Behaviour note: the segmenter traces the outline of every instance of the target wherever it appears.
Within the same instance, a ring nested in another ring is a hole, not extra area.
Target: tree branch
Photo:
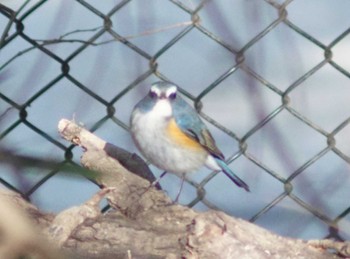
[[[149,181],[138,175],[129,171],[117,159],[121,157],[124,165],[130,164],[144,166],[143,160],[134,160],[135,156],[100,139],[73,122],[66,120],[61,120],[59,124],[59,132],[67,140],[82,147],[84,151],[81,161],[84,167],[96,171],[97,180],[104,188],[84,204],[64,211],[55,216],[42,213],[38,209],[22,200],[20,206],[24,210],[28,218],[37,218],[36,223],[54,245],[81,258],[238,258],[242,259],[255,258],[263,259],[280,258],[293,258],[324,259],[339,258],[336,254],[332,254],[327,251],[328,245],[324,243],[307,242],[279,236],[244,220],[231,217],[222,212],[212,210],[201,213],[174,203],[161,191],[151,186]],[[109,200],[110,204],[114,209],[102,214],[99,209],[99,202],[105,196]],[[348,251],[348,244],[343,243],[337,245],[344,251]],[[0,219],[0,233],[5,233],[2,229],[6,227]],[[107,154],[115,154],[114,159]],[[12,194],[17,200],[19,195]],[[0,198],[5,194],[0,193]]]

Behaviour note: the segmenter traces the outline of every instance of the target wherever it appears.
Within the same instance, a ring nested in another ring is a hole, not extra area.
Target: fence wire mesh
[[[350,238],[350,148],[349,65],[339,57],[347,55],[350,34],[349,19],[329,33],[331,40],[327,40],[303,27],[303,21],[297,18],[306,14],[305,19],[315,19],[323,25],[330,17],[319,17],[314,5],[301,11],[300,1],[182,1],[178,0],[141,2],[128,0],[120,1],[77,1],[5,1],[0,6],[0,51],[0,136],[2,164],[0,182],[6,187],[19,192],[28,199],[38,193],[42,196],[49,195],[46,186],[51,179],[65,170],[56,166],[49,170],[53,160],[60,160],[59,165],[78,164],[78,151],[63,141],[54,133],[59,117],[69,113],[64,107],[73,103],[77,114],[90,130],[102,134],[111,130],[126,140],[111,140],[111,142],[129,147],[127,118],[135,102],[154,80],[168,80],[179,84],[181,92],[193,105],[216,134],[225,136],[221,143],[229,145],[223,149],[233,169],[245,164],[239,172],[251,186],[252,195],[231,193],[219,185],[216,173],[210,172],[204,178],[187,181],[196,190],[188,205],[226,210],[286,235],[303,237],[302,230],[309,224],[318,229],[305,237],[329,237],[342,240]],[[304,64],[293,46],[297,41],[301,41],[313,57],[312,62]],[[237,209],[246,208],[244,215],[222,203],[234,199],[229,195],[238,195]],[[329,16],[337,16],[331,9],[339,3],[329,1],[321,5],[329,10]],[[192,89],[188,87],[191,76],[202,84]],[[266,45],[273,44],[285,54],[278,57],[271,46],[267,49]],[[234,32],[242,30],[236,26],[246,26],[244,36],[240,37]],[[244,89],[239,96],[240,100],[236,100],[237,83]],[[332,81],[332,88],[326,81],[330,74],[337,81]],[[298,104],[298,99],[307,99],[307,107]],[[289,81],[276,79],[283,74],[288,74]],[[282,40],[266,41],[272,37],[287,37]],[[59,111],[57,117],[50,118],[51,111]],[[202,54],[203,47],[209,49],[210,55]],[[86,64],[96,58],[96,62],[86,69]],[[327,116],[331,118],[328,124],[321,119]],[[250,26],[244,24],[244,18],[250,19]],[[236,15],[243,20],[239,23],[233,19]],[[143,24],[150,24],[151,29],[145,30]],[[246,127],[237,128],[233,121]],[[113,83],[102,79],[113,77]],[[259,200],[260,195],[266,198],[263,203]],[[191,48],[191,53],[186,52],[186,46]],[[42,148],[41,142],[50,143]],[[255,114],[251,120],[247,113]],[[256,147],[267,149],[265,153]],[[211,109],[221,110],[216,114]],[[290,65],[283,66],[281,60]],[[161,16],[162,24],[156,17]],[[155,40],[161,34],[161,40]],[[203,71],[203,65],[209,72]]]

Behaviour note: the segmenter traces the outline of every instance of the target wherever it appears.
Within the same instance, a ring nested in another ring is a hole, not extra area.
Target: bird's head
[[[171,117],[173,113],[172,108],[172,103],[176,100],[177,96],[177,86],[169,82],[157,82],[152,84],[148,94],[144,99],[142,99],[138,105],[139,109],[145,112],[152,112],[155,116],[164,117]]]

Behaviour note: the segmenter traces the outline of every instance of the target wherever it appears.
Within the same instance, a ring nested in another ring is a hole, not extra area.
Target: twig
[[[323,249],[328,250],[335,250],[336,253],[341,256],[345,257],[350,258],[350,241],[346,242],[339,242],[328,239],[324,239],[326,240],[311,240],[307,242],[310,245],[314,247]]]
[[[97,30],[102,28],[102,26],[89,29],[79,29],[68,32],[62,35],[56,39],[33,39],[41,44],[41,46],[64,43],[80,43],[87,44],[93,46],[99,46],[107,44],[118,41],[118,39],[114,39],[98,42],[93,42],[77,39],[65,39],[66,37],[77,33],[88,32],[93,32]],[[158,29],[150,30],[144,32],[136,35],[130,35],[123,38],[127,39],[131,39],[149,35],[172,29],[183,26],[191,25],[193,21],[184,22],[178,23],[161,28]],[[27,53],[32,50],[38,47],[33,46],[28,48],[27,48],[20,51],[15,55],[8,60],[2,65],[0,67],[0,71],[2,70],[17,58]],[[0,46],[1,48],[1,43]]]

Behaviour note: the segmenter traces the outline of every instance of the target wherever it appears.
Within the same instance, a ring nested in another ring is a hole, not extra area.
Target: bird
[[[133,141],[141,153],[146,159],[157,167],[165,171],[179,176],[182,180],[180,189],[175,201],[177,201],[181,192],[182,186],[186,175],[195,172],[204,166],[215,171],[221,171],[238,186],[249,192],[249,186],[232,171],[225,162],[225,158],[223,154],[216,145],[215,141],[204,122],[201,119],[195,109],[182,98],[178,93],[178,86],[171,82],[164,81],[160,81],[152,84],[147,95],[136,104],[130,116],[130,130]]]

